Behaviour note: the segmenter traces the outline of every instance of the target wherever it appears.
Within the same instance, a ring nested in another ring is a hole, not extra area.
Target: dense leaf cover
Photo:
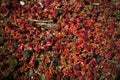
[[[120,2],[111,2],[108,0],[102,0],[101,2],[96,0],[46,0],[41,2],[37,2],[29,1],[25,0],[25,4],[20,6],[20,2],[16,0],[12,0],[6,5],[1,5],[0,8],[0,66],[0,80],[58,80],[118,80],[120,75],[120,21]],[[37,20],[38,22],[41,20],[47,21],[52,19],[52,23],[45,23],[47,24],[51,24],[53,23],[57,25],[50,28],[45,28],[49,26],[41,26],[37,24],[32,20]]]

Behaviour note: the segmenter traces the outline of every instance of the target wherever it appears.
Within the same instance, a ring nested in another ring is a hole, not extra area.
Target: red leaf
[[[33,57],[30,61],[28,65],[30,68],[34,67],[36,62],[36,59]]]
[[[95,21],[94,19],[91,19],[87,20],[87,24],[90,28],[91,27],[94,25]]]
[[[111,52],[109,52],[105,54],[105,57],[108,59],[112,59],[113,55]]]
[[[8,21],[5,25],[5,27],[9,28],[11,25],[10,21],[9,23]]]
[[[70,25],[70,32],[75,35],[77,32],[77,28],[72,22]]]
[[[46,45],[43,45],[42,47],[41,45],[41,49],[46,51],[50,48]]]
[[[39,8],[40,6],[40,4],[38,2],[34,4],[35,9],[36,8]]]
[[[58,54],[57,52],[53,54],[54,57],[58,57],[59,53]]]
[[[73,4],[75,1],[76,0],[70,0],[70,4]]]
[[[80,76],[79,80],[85,80],[84,76]]]
[[[89,62],[88,67],[89,68],[93,69],[97,64],[96,60],[94,58]]]
[[[106,61],[102,61],[101,60],[100,65],[104,67],[108,65],[104,62]]]
[[[16,57],[19,59],[23,56],[19,53],[16,53]]]
[[[54,11],[52,15],[55,19],[57,17],[58,11]]]
[[[53,76],[53,72],[54,72],[52,68],[46,68],[45,70],[45,74],[48,79],[51,79]]]
[[[120,54],[118,54],[117,59],[118,62],[120,62]]]
[[[74,62],[79,62],[80,60],[81,59],[77,56],[74,57]]]
[[[72,74],[72,70],[64,68],[62,71],[64,74],[65,75],[67,75]]]
[[[87,79],[89,80],[94,80],[94,78],[92,76]]]
[[[45,6],[48,6],[50,4],[51,0],[45,0]]]
[[[86,44],[84,44],[84,50],[87,51],[89,50],[89,46]]]
[[[47,63],[50,63],[50,61],[49,57],[46,57],[45,61],[43,62]]]
[[[65,49],[63,52],[63,54],[67,56],[68,54],[69,56],[69,49]]]
[[[52,46],[53,42],[51,39],[47,39],[46,42],[47,42],[46,45],[48,46]]]
[[[20,52],[24,49],[24,45],[22,44],[19,46],[18,47],[17,51]]]

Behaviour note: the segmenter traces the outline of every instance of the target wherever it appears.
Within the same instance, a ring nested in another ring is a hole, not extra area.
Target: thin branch
[[[36,24],[41,26],[42,27],[47,27],[51,28],[56,27],[59,25],[51,23],[50,24],[44,23],[36,23]]]
[[[54,21],[52,20],[41,20],[31,19],[29,18],[30,21],[36,22],[47,23],[52,23]]]

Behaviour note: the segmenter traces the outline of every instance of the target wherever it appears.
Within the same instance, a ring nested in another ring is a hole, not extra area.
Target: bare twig
[[[44,29],[48,29],[55,28],[59,25],[53,23],[53,20],[40,20],[32,19],[28,19],[32,22],[33,22],[44,30]]]
[[[30,21],[37,22],[48,23],[50,23],[54,21],[52,20],[41,20],[31,19],[29,18]]]
[[[36,24],[41,26],[42,27],[46,27],[51,28],[59,26],[58,25],[51,23],[50,24],[44,23],[36,23]]]

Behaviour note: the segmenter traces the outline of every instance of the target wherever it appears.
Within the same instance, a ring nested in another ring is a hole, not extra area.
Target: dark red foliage
[[[1,52],[0,56],[2,56],[5,58],[0,59],[0,71],[1,71],[0,75],[6,77],[6,75],[11,76],[16,80],[23,79],[28,80],[26,79],[34,80],[32,79],[41,80],[97,80],[103,77],[107,79],[113,79],[120,72],[119,68],[120,56],[120,43],[119,36],[120,28],[119,19],[120,15],[119,8],[119,2],[112,3],[107,0],[49,0],[43,0],[35,2],[34,1],[22,0],[26,4],[21,6],[19,0],[14,0],[10,2],[11,7],[1,4],[0,9],[0,20],[1,18],[0,25],[0,31],[0,52]],[[15,61],[9,61],[15,58]],[[9,65],[6,69],[5,65]],[[28,54],[23,52],[28,51]],[[0,77],[0,80],[5,80]]]

